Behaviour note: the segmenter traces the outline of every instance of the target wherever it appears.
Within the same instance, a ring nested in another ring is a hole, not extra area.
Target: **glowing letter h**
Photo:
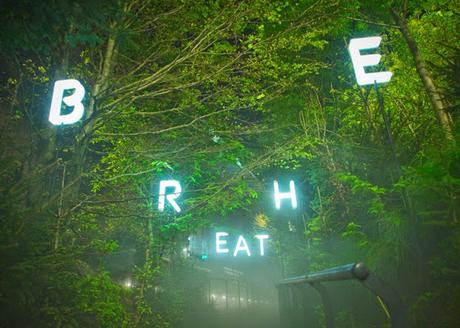
[[[290,184],[290,191],[285,193],[281,193],[279,190],[279,186],[277,181],[275,179],[274,184],[274,192],[275,204],[277,209],[280,209],[281,205],[281,199],[291,199],[291,204],[293,209],[297,208],[297,203],[295,187],[294,181],[291,180],[289,186]]]

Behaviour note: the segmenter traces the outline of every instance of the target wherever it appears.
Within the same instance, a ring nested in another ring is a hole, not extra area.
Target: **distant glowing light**
[[[49,121],[54,125],[72,124],[78,121],[83,117],[84,112],[84,108],[82,101],[85,95],[85,90],[82,84],[78,80],[72,79],[68,79],[56,81],[54,85],[49,117]],[[62,101],[68,106],[73,108],[72,112],[63,115],[61,113]],[[64,92],[67,90],[75,90],[74,93],[68,96],[64,97]]]
[[[240,235],[238,239],[237,244],[234,251],[233,256],[236,257],[239,251],[246,251],[247,256],[251,256],[251,254],[246,241],[242,235]]]
[[[228,236],[228,233],[224,232],[217,232],[216,235],[216,253],[228,253],[230,249],[226,248],[222,248],[221,246],[223,246],[227,244],[227,242],[226,240],[222,240],[219,238]]]
[[[129,278],[125,280],[123,284],[125,288],[130,288],[132,287],[132,283],[131,278],[130,280]]]
[[[381,55],[375,54],[361,55],[360,50],[377,48],[380,44],[382,39],[381,37],[366,37],[364,38],[356,38],[350,40],[349,51],[353,65],[357,83],[362,86],[374,84],[374,80],[377,83],[384,83],[389,82],[392,76],[392,72],[387,71],[381,72],[366,73],[364,68],[366,67],[378,65],[381,59]]]
[[[165,198],[172,206],[175,210],[176,212],[180,212],[181,210],[179,206],[176,202],[175,200],[179,197],[182,190],[179,182],[175,180],[164,180],[160,181],[160,186],[158,206],[159,211],[163,212],[165,207]],[[166,188],[167,188],[170,187],[174,188],[174,192],[166,195]]]
[[[269,237],[270,236],[265,234],[263,235],[255,235],[255,239],[256,237],[259,241],[260,255],[263,256],[264,256],[264,240],[268,239]]]
[[[290,185],[290,191],[288,192],[283,192],[283,193],[279,191],[279,186],[278,181],[274,180],[274,191],[275,205],[277,209],[281,209],[281,200],[284,199],[291,199],[291,205],[293,209],[297,209],[297,201],[296,194],[295,185],[294,181],[290,180],[289,187]]]

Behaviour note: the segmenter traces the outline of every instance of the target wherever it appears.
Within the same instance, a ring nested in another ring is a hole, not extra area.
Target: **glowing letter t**
[[[256,235],[255,238],[259,239],[260,245],[260,255],[263,256],[264,256],[264,239],[268,239],[270,237],[267,235]]]

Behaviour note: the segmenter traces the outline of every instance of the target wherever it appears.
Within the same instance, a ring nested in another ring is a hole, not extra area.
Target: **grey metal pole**
[[[322,285],[319,283],[314,283],[310,285],[317,290],[321,297],[323,305],[323,311],[324,311],[326,327],[329,328],[334,328],[334,318],[332,308],[332,306],[329,295],[326,288]]]
[[[387,114],[384,107],[384,103],[383,98],[379,90],[378,85],[376,81],[374,81],[374,87],[376,91],[378,99],[379,104],[379,108],[383,119],[386,133],[390,149],[396,168],[398,176],[398,179],[401,175],[401,170],[399,161],[396,155],[396,152],[394,143],[391,130],[390,122]]]
[[[211,278],[208,282],[208,301],[211,305]]]
[[[240,282],[241,281],[237,280],[237,284],[238,296],[238,309],[241,310],[241,303],[240,296],[241,298],[240,293]]]
[[[225,299],[226,303],[226,311],[228,314],[228,308],[229,310],[228,303],[228,297],[229,299],[228,294],[229,290],[228,287],[228,281],[229,280],[225,279],[225,287],[226,293],[225,291],[226,295]]]
[[[332,312],[332,307],[329,296],[325,287],[320,284],[322,282],[348,280],[357,280],[374,294],[382,299],[389,311],[393,328],[409,328],[409,323],[407,316],[407,309],[396,291],[390,286],[373,273],[362,263],[354,263],[300,276],[281,280],[277,285],[279,293],[280,309],[280,316],[284,327],[288,327],[292,316],[291,312],[294,307],[291,298],[292,294],[291,289],[304,284],[308,284],[317,290],[321,297],[325,314],[327,328],[332,328],[334,324]]]
[[[247,281],[246,282],[246,308],[250,307],[249,306],[249,285]]]

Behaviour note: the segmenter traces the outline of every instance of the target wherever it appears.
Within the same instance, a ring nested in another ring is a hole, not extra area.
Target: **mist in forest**
[[[64,1],[2,0],[0,7],[0,224],[0,328],[64,328],[311,327],[366,328],[400,327],[460,328],[460,33],[460,2],[440,0],[341,0],[331,1],[309,0],[92,0]]]

